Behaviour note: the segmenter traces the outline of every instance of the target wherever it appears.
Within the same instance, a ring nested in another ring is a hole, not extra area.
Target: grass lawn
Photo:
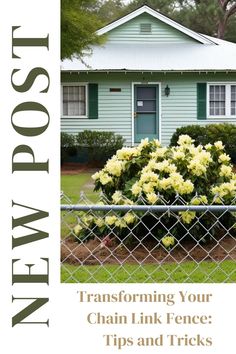
[[[86,172],[87,173],[81,173],[74,175],[62,175],[61,178],[61,189],[65,194],[71,201],[71,203],[75,204],[79,202],[81,190],[85,193],[87,198],[92,202],[96,202],[98,197],[99,193],[93,192],[93,187],[94,189],[93,182],[91,175],[94,173],[90,173]]]
[[[142,265],[133,265],[127,264],[121,265],[87,266],[74,266],[66,264],[63,264],[61,270],[61,281],[68,283],[151,283],[161,283],[165,282],[170,283],[189,283],[193,282],[200,283],[219,283],[226,282],[230,283],[236,281],[236,267],[234,261],[224,261],[219,263],[206,261],[199,264],[194,263],[196,262],[186,262],[179,265],[174,263],[159,265],[152,264]]]
[[[61,201],[62,204],[84,204],[85,202],[80,200],[80,194],[82,190],[85,194],[87,199],[86,198],[86,203],[96,203],[99,197],[99,193],[93,191],[94,186],[93,185],[93,181],[91,177],[92,173],[85,172],[87,173],[81,173],[74,175],[61,175],[61,189],[69,200],[63,198]],[[77,218],[76,213],[70,213],[63,211],[61,213],[61,218],[63,221],[61,225],[61,238],[64,238],[70,235],[71,230],[74,228],[77,223]]]

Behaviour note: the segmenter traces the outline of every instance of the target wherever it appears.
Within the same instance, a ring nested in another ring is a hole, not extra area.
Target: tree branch
[[[232,6],[226,13],[226,17],[227,19],[235,13],[236,13],[236,3],[233,5]]]
[[[223,10],[226,11],[227,10],[227,6],[230,1],[231,0],[218,0],[219,3]]]

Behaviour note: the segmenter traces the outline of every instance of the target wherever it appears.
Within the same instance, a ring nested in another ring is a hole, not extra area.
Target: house
[[[138,9],[98,30],[97,34],[106,36],[105,45],[93,47],[92,55],[84,57],[84,63],[78,59],[62,61],[62,117],[61,121],[62,131],[69,133],[77,133],[86,129],[112,131],[123,136],[126,140],[126,145],[133,145],[146,137],[160,139],[163,145],[168,144],[171,137],[177,127],[193,124],[204,124],[220,122],[236,123],[236,44],[221,40],[197,33],[185,27],[145,5]]]

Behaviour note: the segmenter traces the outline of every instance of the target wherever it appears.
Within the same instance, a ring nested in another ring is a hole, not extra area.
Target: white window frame
[[[88,83],[86,82],[63,82],[61,85],[61,109],[62,115],[61,113],[62,118],[68,119],[66,118],[74,119],[72,118],[88,119]],[[85,115],[77,115],[79,116],[71,115],[63,115],[63,87],[65,86],[85,86]]]
[[[232,118],[236,118],[236,115],[231,115],[231,86],[236,85],[236,82],[208,82],[207,85],[207,118],[212,119],[219,119],[219,120],[223,118],[228,119]],[[225,100],[225,115],[210,115],[210,86],[214,86],[216,85],[225,86],[225,95],[226,93]]]

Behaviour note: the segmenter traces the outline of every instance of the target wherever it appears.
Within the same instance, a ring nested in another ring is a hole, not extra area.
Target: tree
[[[177,4],[175,0],[145,0],[147,1],[139,0],[133,0],[130,4],[126,6],[126,11],[131,11],[143,5],[147,5],[155,9],[160,12],[162,12],[167,15],[170,14],[172,14]]]
[[[236,10],[236,0],[178,0],[179,6],[179,11],[175,13],[176,18],[181,21],[185,25],[191,28],[196,31],[214,36],[223,39],[228,39],[227,35],[229,26],[234,22],[232,18],[235,18]],[[230,32],[230,39],[236,41],[236,29],[235,27],[234,32],[232,26]]]
[[[97,14],[100,19],[102,23],[106,24],[111,22],[111,21],[115,20],[120,17],[123,16],[124,12],[125,6],[122,0],[108,0],[104,2],[100,2],[100,6],[98,10]]]
[[[70,58],[74,55],[81,58],[85,52],[90,50],[91,45],[101,43],[101,38],[96,35],[96,30],[102,25],[101,20],[97,17],[97,12],[99,8],[100,2],[95,0],[62,0],[61,3],[61,59]]]
[[[229,20],[232,16],[236,14],[236,1],[234,0],[218,0],[218,2],[222,12],[220,18],[219,16],[218,29],[218,38],[224,38],[227,25]]]

